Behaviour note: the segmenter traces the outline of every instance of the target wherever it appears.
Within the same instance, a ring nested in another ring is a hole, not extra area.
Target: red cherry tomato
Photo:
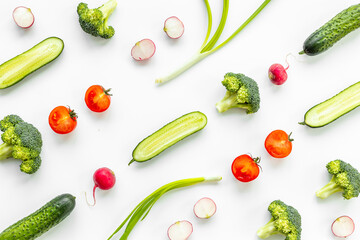
[[[50,127],[51,127],[53,131],[59,134],[66,134],[74,130],[77,125],[77,116],[75,112],[68,107],[60,106],[58,106],[53,109],[50,114],[48,119]]]
[[[86,104],[91,111],[98,112],[103,112],[108,109],[110,105],[111,99],[109,92],[112,89],[105,90],[102,86],[98,85],[93,85],[87,89],[85,96],[85,100]]]
[[[282,158],[286,157],[291,153],[292,149],[292,143],[293,139],[290,138],[291,132],[289,135],[285,132],[281,130],[273,130],[267,137],[265,141],[265,147],[269,154],[274,157],[277,158]]]
[[[241,155],[236,158],[235,159],[232,164],[232,172],[236,179],[242,182],[249,182],[257,178],[259,174],[259,167],[258,163],[260,162],[260,158],[253,158],[250,156],[246,154],[242,155]]]

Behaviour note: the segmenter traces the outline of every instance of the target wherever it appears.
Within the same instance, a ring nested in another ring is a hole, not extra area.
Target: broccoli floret
[[[246,109],[246,114],[254,113],[258,111],[260,107],[260,96],[258,86],[256,82],[252,79],[248,77],[243,74],[227,73],[224,77],[222,83],[225,87],[227,91],[224,98],[216,104],[216,107],[219,112],[224,112],[232,108],[241,108]]]
[[[342,192],[343,197],[346,199],[350,199],[354,197],[358,197],[360,190],[360,175],[357,169],[356,169],[349,164],[341,160],[335,160],[328,163],[326,167],[328,171],[332,176],[332,178],[329,183],[322,188],[316,192],[316,196],[322,199],[324,199],[337,192]]]
[[[18,116],[16,115],[9,115],[4,118],[4,119],[0,121],[0,130],[4,132],[5,131],[10,127],[14,127],[17,124],[24,121]]]
[[[42,140],[40,132],[33,125],[23,121],[21,118],[16,115],[9,115],[0,121],[0,130],[3,131],[1,138],[3,142],[0,146],[0,160],[9,158],[13,158],[22,160],[22,164],[20,166],[20,170],[26,173],[31,174],[37,171],[41,164],[40,154],[42,146]]]
[[[279,200],[275,200],[269,205],[268,210],[272,216],[271,220],[265,225],[258,230],[257,233],[258,237],[264,239],[272,235],[277,234],[281,234],[286,236],[285,240],[301,240],[301,217],[297,210],[291,206],[286,205],[285,203]]]
[[[117,0],[110,0],[100,7],[93,9],[89,9],[87,3],[82,3],[78,4],[77,11],[79,17],[79,21],[80,25],[85,32],[90,34],[94,36],[99,36],[106,39],[110,38],[114,35],[115,31],[113,27],[106,25],[109,17],[115,9],[117,5]]]

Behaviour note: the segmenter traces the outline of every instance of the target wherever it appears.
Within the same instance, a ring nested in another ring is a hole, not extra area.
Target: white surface
[[[36,174],[29,176],[19,171],[19,161],[8,160],[0,163],[1,192],[0,205],[0,229],[4,229],[37,209],[54,197],[65,192],[71,193],[77,197],[77,205],[74,211],[66,220],[38,239],[106,239],[140,201],[157,188],[171,181],[191,177],[220,175],[224,178],[220,183],[199,185],[171,192],[158,201],[145,220],[136,226],[128,239],[165,239],[168,226],[178,220],[187,219],[193,223],[195,229],[190,239],[258,239],[255,232],[271,218],[266,208],[272,200],[279,199],[297,208],[302,215],[303,229],[302,239],[336,239],[331,232],[332,221],[343,214],[352,217],[356,225],[360,225],[360,199],[344,200],[339,193],[326,200],[315,199],[315,191],[331,180],[324,164],[338,158],[348,162],[359,169],[359,110],[355,110],[324,128],[312,129],[298,124],[308,109],[359,80],[360,31],[353,32],[327,52],[315,57],[290,57],[289,80],[282,86],[273,86],[267,77],[268,66],[276,62],[284,64],[284,57],[289,53],[297,54],[307,36],[336,14],[357,1],[309,1],[273,0],[259,16],[227,46],[168,84],[159,87],[154,84],[155,78],[167,73],[189,58],[201,45],[206,32],[207,18],[203,0],[120,1],[109,22],[117,32],[111,40],[95,38],[83,32],[79,26],[76,11],[77,1],[44,1],[36,0],[26,3],[32,10],[37,20],[29,30],[20,29],[14,22],[11,15],[14,7],[25,4],[20,0],[4,1],[0,4],[1,53],[0,61],[4,62],[50,36],[58,36],[65,41],[65,49],[57,60],[31,75],[15,86],[0,91],[1,117],[13,113],[38,127],[43,136],[42,166]],[[194,110],[202,111],[208,118],[208,125],[200,132],[177,144],[149,162],[128,166],[132,151],[139,141],[173,119]],[[223,114],[216,113],[215,104],[226,93],[220,82],[224,74],[230,71],[243,73],[258,81],[261,94],[261,108],[257,114],[249,115],[235,109]],[[261,156],[262,171],[258,179],[247,184],[238,182],[231,174],[230,167],[234,157],[244,153]],[[48,125],[48,114],[57,105],[70,105],[79,114],[78,125],[73,133],[63,136],[55,134]],[[270,157],[263,146],[266,135],[276,128],[294,133],[293,153],[285,159],[279,160]],[[93,186],[92,173],[103,165],[114,170],[118,181],[111,191],[97,191],[97,206],[87,207],[83,191],[91,192]],[[91,84],[99,84],[112,89],[113,96],[110,108],[104,114],[96,114],[87,109],[84,100],[85,91]],[[228,36],[260,5],[262,0],[232,1],[223,37]],[[157,53],[147,62],[139,63],[130,58],[132,44],[144,38],[151,38],[157,46]],[[191,210],[195,202],[206,195],[217,203],[218,211],[214,217],[206,221],[196,218]],[[186,28],[183,38],[176,40],[169,39],[162,29],[164,20],[171,15],[179,16]],[[222,0],[210,0],[216,26],[222,10]],[[102,1],[88,0],[90,8],[101,5]],[[349,239],[360,239],[360,232],[356,230]],[[281,240],[282,236],[273,236],[268,240]]]

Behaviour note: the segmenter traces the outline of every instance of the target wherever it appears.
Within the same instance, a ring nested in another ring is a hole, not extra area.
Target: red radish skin
[[[18,6],[20,7],[15,8],[13,12],[13,18],[16,24],[20,27],[26,29],[26,28],[30,28],[33,24],[35,20],[35,18],[32,12],[29,8],[22,6]]]
[[[169,37],[173,39],[177,39],[181,37],[183,35],[184,31],[184,25],[182,21],[178,18],[176,16],[172,16],[172,17],[167,18],[164,23],[164,27],[163,29],[167,35]]]
[[[189,238],[193,231],[193,227],[191,223],[190,222],[186,220],[181,220],[183,221],[178,221],[171,225],[168,229],[168,236],[170,240],[185,240]]]
[[[88,203],[88,205],[93,206],[95,206],[96,202],[95,193],[96,188],[100,188],[102,190],[107,190],[111,189],[114,185],[116,181],[116,178],[114,172],[108,168],[105,167],[97,169],[93,175],[93,180],[95,184],[93,190],[93,196],[94,202],[92,205]]]
[[[289,67],[288,65],[285,69],[281,64],[274,64],[270,66],[268,73],[269,78],[273,84],[278,85],[282,85],[287,80],[288,76],[286,71]]]
[[[131,51],[131,55],[135,60],[140,61],[146,60],[150,58],[155,54],[156,48],[156,47],[153,41],[149,39],[144,39],[142,40],[137,42],[133,47]]]
[[[217,208],[215,203],[212,199],[205,197],[201,199],[194,205],[194,209],[193,209],[195,216],[201,219],[207,219],[213,216],[216,212]]]
[[[342,216],[338,218],[332,223],[332,224],[331,228],[333,233],[336,237],[343,238],[345,238],[349,236],[353,233],[355,229],[355,225],[353,221],[350,217],[346,216]]]

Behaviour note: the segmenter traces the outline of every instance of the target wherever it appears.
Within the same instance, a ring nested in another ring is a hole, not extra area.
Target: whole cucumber
[[[321,53],[332,47],[335,43],[354,30],[360,27],[360,4],[356,4],[358,5],[353,5],[339,13],[333,18],[309,36],[305,41],[303,46],[303,50],[298,54],[306,54],[310,56],[313,56]]]
[[[51,228],[59,223],[64,219],[71,213],[75,206],[75,197],[69,194],[63,194],[56,197],[35,212],[12,225],[0,233],[0,240],[32,240],[38,237],[49,230]]]

